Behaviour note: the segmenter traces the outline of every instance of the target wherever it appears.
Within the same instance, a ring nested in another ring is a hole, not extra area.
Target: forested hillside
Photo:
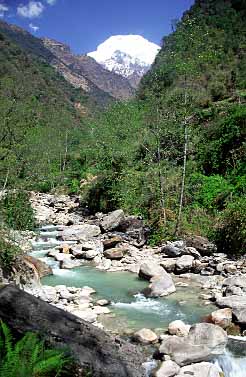
[[[108,210],[120,206],[130,212],[143,216],[151,226],[153,243],[164,238],[170,238],[191,233],[205,235],[217,240],[220,250],[235,253],[242,251],[244,247],[245,234],[245,120],[246,116],[245,99],[246,94],[245,15],[245,1],[196,1],[190,11],[185,14],[180,22],[173,22],[173,34],[163,39],[163,46],[151,70],[143,79],[140,86],[137,100],[127,104],[118,104],[100,118],[96,124],[93,141],[94,153],[89,157],[91,174],[98,178],[89,191],[89,199],[94,198],[94,209]]]
[[[0,167],[1,187],[17,187],[22,186],[29,189],[52,185],[49,179],[60,176],[66,163],[66,153],[67,145],[72,143],[73,136],[77,131],[82,129],[85,116],[95,104],[83,91],[74,89],[47,63],[29,56],[2,33],[0,37],[0,110],[1,114],[0,123],[1,134],[0,141]]]

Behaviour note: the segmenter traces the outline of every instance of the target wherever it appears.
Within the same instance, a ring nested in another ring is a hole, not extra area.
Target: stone
[[[173,293],[176,291],[175,285],[170,275],[163,270],[165,272],[161,275],[158,275],[151,278],[150,283],[150,284],[147,289],[144,290],[144,294],[148,297],[163,297]]]
[[[174,272],[176,264],[176,258],[169,258],[167,259],[166,259],[162,261],[161,261],[160,265],[168,272]]]
[[[114,248],[118,243],[122,242],[122,237],[118,236],[114,236],[114,237],[107,239],[103,240],[103,241],[104,250],[111,249],[109,248]]]
[[[80,260],[74,259],[64,259],[61,263],[61,268],[64,269],[72,269],[78,267],[79,267],[84,263]]]
[[[172,377],[176,376],[179,372],[180,371],[180,367],[174,362],[172,360],[163,361],[159,369],[155,372],[154,376],[157,377]]]
[[[178,256],[182,255],[182,249],[181,249],[177,247],[172,245],[173,244],[169,244],[162,247],[161,252],[165,253],[167,256],[172,257],[180,257]]]
[[[217,250],[216,245],[210,242],[207,238],[199,236],[191,236],[193,237],[188,237],[186,240],[186,246],[189,247],[193,247],[202,255],[210,255]]]
[[[185,247],[184,250],[185,254],[191,255],[192,256],[196,259],[200,259],[201,258],[201,254],[193,247]]]
[[[83,224],[79,225],[73,225],[65,227],[59,234],[59,237],[65,241],[86,241],[94,237],[96,237],[100,235],[101,231],[99,227],[95,225],[86,224]]]
[[[232,321],[232,309],[230,308],[223,308],[225,309],[220,309],[215,311],[211,313],[211,319],[213,323],[225,329],[231,325]]]
[[[102,306],[95,306],[94,305],[93,310],[97,315],[106,314],[107,314],[111,313],[110,309],[106,307]]]
[[[186,377],[190,376],[195,377],[223,377],[224,375],[219,367],[214,364],[207,362],[200,362],[202,363],[198,363],[182,367],[176,377]]]
[[[134,333],[133,337],[135,341],[136,341],[143,344],[149,344],[157,342],[158,338],[156,334],[151,330],[149,329],[144,328]]]
[[[54,303],[58,301],[58,295],[55,287],[49,286],[42,286],[42,288],[40,292],[38,297],[45,301],[49,303]]]
[[[59,246],[59,251],[62,253],[69,254],[70,252],[70,246],[66,244],[63,244],[60,248]]]
[[[86,250],[84,253],[83,257],[88,260],[91,260],[95,258],[98,254],[98,250],[94,249],[94,250],[92,249],[90,250]]]
[[[126,235],[133,245],[137,247],[141,247],[146,243],[149,230],[144,224],[143,220],[135,216],[128,216],[121,220],[119,225],[118,230]]]
[[[246,275],[242,275],[240,276],[236,276],[230,277],[225,279],[222,284],[226,287],[229,286],[236,286],[242,288],[246,288]]]
[[[127,249],[117,248],[113,248],[105,250],[103,254],[105,258],[113,260],[118,260],[122,259],[127,251]]]
[[[183,337],[187,336],[189,332],[191,326],[184,323],[184,322],[180,320],[176,320],[172,322],[171,322],[168,327],[168,331],[170,335],[175,335]]]
[[[96,321],[97,319],[97,314],[91,309],[79,310],[73,310],[72,314],[80,318],[81,318],[87,322],[92,323]]]
[[[60,252],[56,254],[54,254],[54,256],[55,260],[61,262],[66,261],[64,260],[69,261],[72,259],[72,255],[68,254],[60,253]]]
[[[79,259],[84,257],[84,255],[85,251],[83,250],[82,249],[82,245],[80,244],[75,244],[77,245],[72,245],[71,249],[71,253],[75,258]]]
[[[176,272],[179,273],[184,273],[190,271],[192,267],[194,259],[194,257],[190,255],[182,255],[176,262]]]
[[[120,209],[118,210],[116,210],[103,217],[103,218],[100,224],[101,228],[106,232],[106,231],[110,231],[115,229],[119,226],[120,222],[124,219],[124,211]]]
[[[150,260],[145,262],[140,265],[139,276],[140,277],[149,280],[153,277],[159,275],[163,275],[165,274],[165,270],[157,263]]]
[[[216,304],[221,308],[231,308],[232,310],[233,315],[235,316],[236,320],[239,324],[246,325],[246,296],[242,296],[232,295],[233,296],[221,297],[217,297]]]
[[[201,323],[191,326],[188,336],[184,337],[172,336],[163,341],[159,349],[159,353],[169,355],[173,361],[182,366],[203,361],[209,361],[218,356],[224,353],[228,338],[226,332],[220,327],[212,324],[204,323]]]
[[[39,259],[33,257],[29,255],[24,255],[23,260],[26,264],[30,265],[31,266],[29,267],[34,266],[38,274],[39,278],[41,278],[45,276],[52,275],[53,273],[52,268],[47,264]]]
[[[101,299],[97,301],[96,300],[96,305],[102,306],[106,306],[110,304],[111,303],[107,300],[105,299]]]

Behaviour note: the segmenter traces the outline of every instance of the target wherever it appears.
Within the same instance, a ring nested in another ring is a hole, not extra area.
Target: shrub
[[[0,265],[6,272],[6,270],[10,270],[14,261],[16,256],[21,253],[21,249],[17,246],[10,242],[6,241],[5,237],[0,233]]]
[[[14,192],[10,192],[1,200],[0,204],[0,208],[2,215],[2,220],[4,224],[13,229],[18,230],[31,230],[35,227],[34,213],[29,200],[29,196],[26,192],[22,191],[16,191]]]
[[[243,253],[245,253],[246,241],[246,198],[242,197],[237,199],[233,202],[229,204],[224,212],[222,213],[219,224],[215,232],[215,240],[220,251],[233,255]]]
[[[8,327],[1,321],[0,330],[1,333],[0,338],[0,377],[56,377],[60,376],[64,366],[68,363],[69,359],[65,357],[63,352],[59,350],[47,349],[45,346],[44,341],[40,341],[37,334],[31,333],[27,333],[18,341],[14,344],[12,335]]]

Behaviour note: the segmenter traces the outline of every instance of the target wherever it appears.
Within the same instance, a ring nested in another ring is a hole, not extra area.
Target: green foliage
[[[233,202],[229,203],[225,211],[221,214],[217,228],[215,232],[215,238],[219,249],[223,251],[232,255],[239,254],[244,254],[246,246],[246,197],[236,198]]]
[[[53,377],[61,375],[62,370],[69,360],[65,357],[63,352],[45,347],[44,341],[40,341],[37,335],[33,333],[27,333],[18,341],[15,344],[11,333],[8,327],[1,321],[0,350],[0,377]]]
[[[5,271],[9,271],[11,268],[15,260],[16,256],[20,255],[22,251],[21,250],[21,249],[12,242],[11,241],[7,241],[6,236],[6,232],[2,230],[0,233],[0,265],[3,269]]]
[[[14,191],[12,192],[7,192],[3,199],[0,202],[0,206],[2,218],[2,222],[10,228],[17,230],[33,230],[34,226],[35,226],[34,213],[29,200],[29,196],[26,192],[22,191]]]

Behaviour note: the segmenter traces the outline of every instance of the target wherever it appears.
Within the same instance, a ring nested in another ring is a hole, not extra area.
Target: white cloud
[[[30,29],[34,31],[35,32],[37,32],[39,29],[39,27],[31,23],[29,25]]]
[[[5,13],[6,12],[10,9],[5,5],[4,4],[0,4],[0,17],[4,17]]]
[[[50,5],[54,5],[56,2],[56,0],[46,0],[46,2]]]
[[[30,18],[30,19],[33,18],[39,17],[42,13],[44,11],[45,7],[40,1],[28,1],[30,2],[26,5],[19,5],[17,8],[17,14],[23,17]]]

